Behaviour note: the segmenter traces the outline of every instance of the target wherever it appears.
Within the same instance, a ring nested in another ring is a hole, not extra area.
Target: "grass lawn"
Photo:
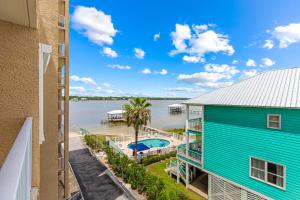
[[[203,200],[206,199],[201,196],[190,190],[188,190],[186,189],[184,184],[182,183],[177,184],[176,181],[176,179],[171,177],[167,174],[165,170],[166,166],[166,163],[169,163],[170,159],[163,161],[152,164],[147,166],[146,168],[152,173],[160,178],[165,182],[167,190],[177,190],[178,192],[182,192],[188,195],[189,199],[194,200]],[[176,159],[171,159],[174,160]]]
[[[164,131],[177,134],[182,135],[184,135],[182,134],[186,131],[185,130],[184,128],[176,128],[174,129],[168,129],[164,130]]]

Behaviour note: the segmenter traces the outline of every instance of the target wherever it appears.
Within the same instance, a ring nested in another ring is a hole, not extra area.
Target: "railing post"
[[[32,145],[32,118],[28,117],[25,121],[11,149],[8,154],[6,159],[0,171],[0,189],[1,199],[9,200],[30,199],[31,184],[32,172],[32,149],[31,151]]]
[[[189,165],[187,161],[186,163],[186,188],[188,188],[189,184]]]
[[[186,135],[186,156],[188,156],[189,139],[189,132],[188,130],[189,126],[188,128],[189,124],[189,105],[186,105],[186,112],[187,110],[186,115],[186,125],[185,129]]]
[[[179,183],[180,174],[178,173],[180,173],[179,170],[179,160],[177,158],[177,171],[176,169],[177,173],[177,183]]]

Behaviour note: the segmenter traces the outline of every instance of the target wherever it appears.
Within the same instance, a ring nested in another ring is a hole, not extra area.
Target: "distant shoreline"
[[[71,96],[68,98],[72,101],[83,101],[100,100],[128,100],[132,98],[134,97],[119,97],[107,96],[109,97],[103,96],[97,96],[93,97],[89,96]],[[178,97],[142,97],[148,100],[187,100],[190,98]]]

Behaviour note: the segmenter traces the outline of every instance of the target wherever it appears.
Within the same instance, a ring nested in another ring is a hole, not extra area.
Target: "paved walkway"
[[[70,134],[70,158],[69,160],[85,200],[125,200],[133,198],[128,198],[124,191],[106,167],[96,159],[82,143],[81,139],[78,135],[74,134]]]

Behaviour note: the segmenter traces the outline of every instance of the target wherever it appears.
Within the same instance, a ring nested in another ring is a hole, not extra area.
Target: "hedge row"
[[[153,163],[159,162],[159,161],[167,159],[173,157],[175,157],[177,152],[176,151],[172,151],[170,152],[165,154],[157,155],[152,155],[142,159],[142,164],[145,166],[149,165]]]
[[[125,155],[119,153],[115,153],[108,145],[107,143],[100,140],[94,135],[85,135],[84,137],[86,144],[96,151],[105,151],[107,155],[108,162],[117,176],[122,177],[125,182],[130,184],[132,189],[137,189],[140,194],[146,194],[148,200],[186,200],[189,198],[182,193],[183,192],[178,193],[177,191],[173,192],[166,192],[166,186],[163,180],[154,175],[147,171],[145,167],[137,163],[133,160],[131,160]]]

